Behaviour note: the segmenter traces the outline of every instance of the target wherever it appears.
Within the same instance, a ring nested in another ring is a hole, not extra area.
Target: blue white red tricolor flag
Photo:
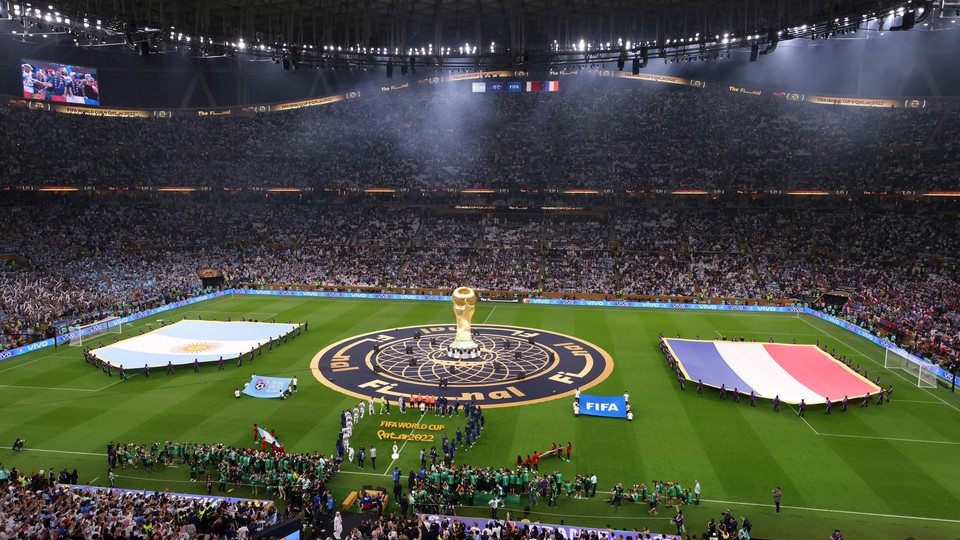
[[[877,393],[882,389],[814,345],[801,345],[677,339],[664,339],[665,343],[678,362],[680,370],[687,379],[693,381],[702,380],[704,385],[720,388],[724,386],[729,393],[735,390],[748,396],[753,390],[758,397],[772,399],[777,396],[786,403],[799,403],[802,399],[808,404],[825,403],[827,398],[836,402],[846,397],[853,398]]]

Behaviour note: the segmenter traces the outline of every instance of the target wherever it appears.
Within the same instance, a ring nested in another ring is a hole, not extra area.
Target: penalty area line
[[[823,437],[837,437],[857,439],[877,440],[914,443],[935,444],[956,445],[960,445],[960,442],[950,441],[923,440],[917,439],[898,438],[875,436],[844,434],[822,433],[816,430],[804,417],[800,417],[807,426],[812,430],[815,435]],[[799,416],[798,411],[792,406],[788,406],[794,413]],[[937,402],[928,402],[932,404]]]
[[[887,368],[880,362],[867,354],[861,349],[840,338],[829,333],[805,319],[804,317],[798,318],[808,325],[816,329],[827,336],[833,338],[854,350],[867,359],[886,369],[893,374],[910,383],[913,384],[915,381],[903,375],[896,370]],[[960,412],[959,408],[936,395],[932,392],[925,388],[919,388],[931,396],[957,411]]]
[[[68,358],[66,355],[65,357],[61,351],[57,353],[51,354],[44,356],[39,357],[27,362],[21,363],[16,363],[13,365],[4,369],[0,370],[0,374],[9,371],[32,364],[39,361],[48,359],[53,358]],[[74,351],[66,351],[69,352],[76,352]]]
[[[896,438],[876,436],[855,435],[845,434],[817,433],[818,435],[823,436],[838,437],[864,439],[890,441],[916,443],[937,444],[956,445],[960,445],[960,442],[952,441],[920,440],[916,439]]]
[[[104,390],[122,382],[129,379],[133,378],[137,374],[132,374],[129,376],[125,376],[125,378],[123,379],[119,379],[116,381],[100,388],[97,390],[98,392]]]
[[[794,406],[789,406],[789,408],[793,411],[795,415],[799,416],[804,423],[812,430],[814,434],[818,435],[822,435],[810,424],[809,423],[805,418],[805,416],[800,416],[798,410],[793,407]]]
[[[811,512],[831,513],[857,515],[895,519],[905,519],[923,521],[930,521],[948,523],[960,523],[960,519],[952,519],[905,515],[901,515],[832,509],[828,509],[780,505],[782,509],[790,509]],[[702,499],[703,502],[716,503],[727,505],[740,505],[769,508],[775,508],[775,505],[770,504],[745,502]]]

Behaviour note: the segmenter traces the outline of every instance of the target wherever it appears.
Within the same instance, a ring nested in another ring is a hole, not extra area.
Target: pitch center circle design
[[[584,390],[604,380],[613,369],[613,361],[605,351],[586,341],[566,335],[544,330],[502,325],[475,325],[473,338],[479,350],[478,357],[455,359],[448,352],[456,337],[456,325],[425,325],[384,330],[356,336],[330,345],[318,353],[311,363],[313,375],[325,385],[340,392],[364,399],[385,397],[395,403],[400,396],[423,395],[442,396],[463,402],[473,402],[489,407],[511,406],[549,400],[572,395],[577,388]]]
[[[368,367],[372,370],[379,366],[381,375],[404,382],[415,381],[438,385],[442,379],[449,386],[471,387],[508,382],[520,378],[529,379],[548,371],[553,363],[558,361],[550,347],[504,336],[475,335],[474,340],[479,347],[480,357],[469,359],[453,359],[448,354],[449,347],[455,338],[455,333],[432,335],[428,338],[407,337],[385,343],[380,349],[378,354],[371,355]],[[412,349],[408,354],[408,345]]]

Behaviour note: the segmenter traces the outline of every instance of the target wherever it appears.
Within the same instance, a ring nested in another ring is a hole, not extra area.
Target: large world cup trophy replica
[[[452,299],[457,327],[455,339],[448,349],[449,356],[456,359],[472,359],[480,356],[479,345],[473,340],[471,320],[474,314],[477,297],[475,291],[468,287],[459,287],[452,292]]]

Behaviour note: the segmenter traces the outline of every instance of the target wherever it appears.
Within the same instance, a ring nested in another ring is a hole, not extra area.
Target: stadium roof
[[[151,30],[166,40],[168,31],[219,42],[274,45],[362,47],[405,52],[411,48],[477,46],[488,50],[492,46],[523,52],[575,46],[583,39],[588,43],[659,42],[696,37],[701,41],[726,34],[743,36],[758,35],[765,37],[770,31],[822,21],[860,20],[862,16],[908,5],[907,1],[871,0],[205,0],[176,0],[133,2],[115,2],[111,0],[58,0],[55,7],[79,20],[81,16],[103,20],[105,25],[136,32]],[[34,7],[45,8],[47,3],[35,1]]]

